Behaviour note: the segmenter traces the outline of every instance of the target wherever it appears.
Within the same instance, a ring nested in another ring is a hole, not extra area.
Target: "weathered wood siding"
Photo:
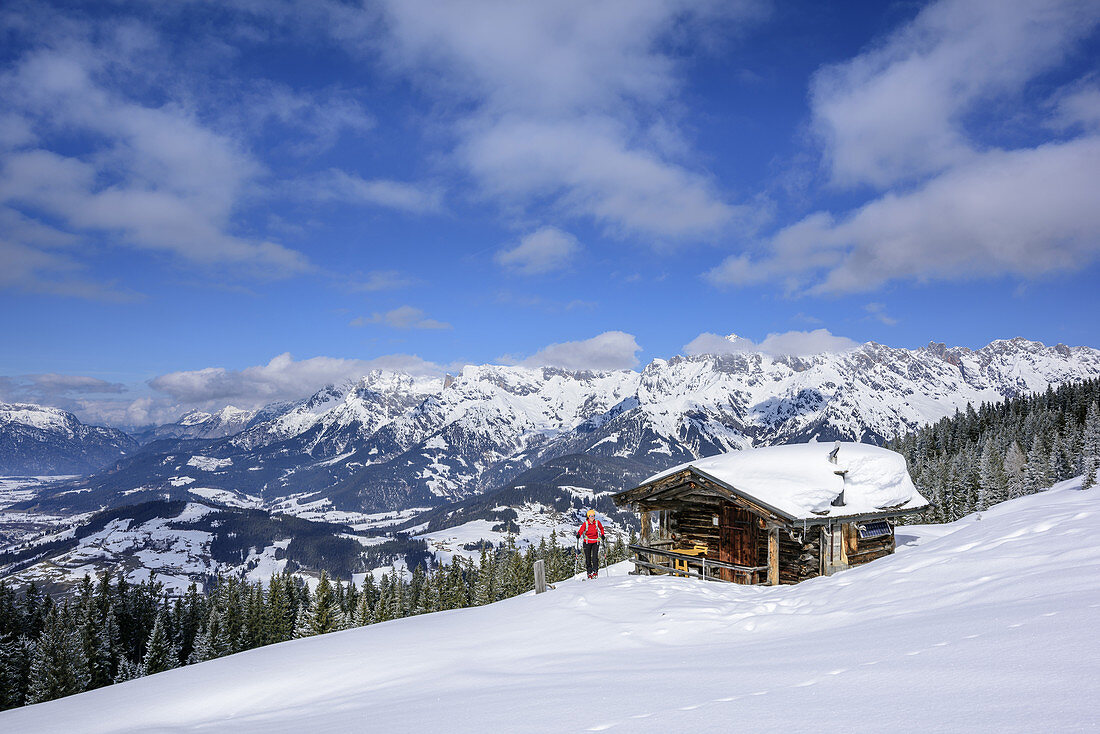
[[[857,532],[853,532],[852,536],[848,543],[847,556],[849,565],[854,566],[863,564],[891,554],[895,551],[896,543],[893,531],[889,534],[870,539],[860,539]]]
[[[820,534],[815,527],[803,533],[801,528],[792,528],[794,535],[802,538],[801,542],[791,537],[791,533],[786,528],[779,531],[779,584],[794,584],[820,575],[821,559]]]
[[[685,509],[673,512],[670,525],[672,533],[678,538],[678,542],[687,545],[697,543],[706,545],[708,549],[707,554],[708,559],[718,560],[719,527],[714,524],[713,518],[718,514],[716,509],[697,508],[699,509]]]

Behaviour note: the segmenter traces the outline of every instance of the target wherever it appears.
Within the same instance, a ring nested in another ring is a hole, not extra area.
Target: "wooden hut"
[[[643,528],[638,544],[632,545],[637,573],[671,573],[746,584],[791,584],[868,562],[895,551],[893,518],[927,509],[928,503],[915,489],[901,454],[876,446],[839,442],[835,444],[810,443],[747,449],[697,460],[658,473],[636,487],[613,495],[616,505],[639,511]]]

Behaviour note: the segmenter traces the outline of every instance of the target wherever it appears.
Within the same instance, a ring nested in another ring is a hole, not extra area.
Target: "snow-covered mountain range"
[[[173,423],[154,426],[134,433],[134,438],[143,443],[161,439],[177,439],[181,438],[212,439],[221,438],[237,434],[246,428],[259,411],[243,410],[230,405],[212,413],[195,410],[189,411]]]
[[[31,404],[19,403],[14,404],[0,403],[0,475],[57,475],[90,473],[112,463],[138,447],[138,442],[123,432],[112,428],[85,425],[72,414],[63,410]]]
[[[93,509],[156,497],[257,500],[267,507],[323,503],[337,510],[368,512],[437,505],[506,487],[517,476],[550,460],[574,455],[628,461],[637,471],[620,471],[621,485],[591,487],[598,490],[620,489],[642,472],[741,447],[817,439],[878,442],[974,403],[994,401],[1068,381],[1100,376],[1100,351],[1085,347],[1048,346],[1020,338],[995,342],[976,350],[933,344],[913,351],[869,343],[847,352],[801,357],[774,357],[759,353],[710,354],[653,361],[641,371],[595,372],[513,366],[470,366],[444,379],[418,378],[392,372],[372,372],[351,385],[325,388],[306,400],[254,417],[244,431],[221,439],[160,441],[125,458],[109,470],[79,482],[60,501],[71,509]]]

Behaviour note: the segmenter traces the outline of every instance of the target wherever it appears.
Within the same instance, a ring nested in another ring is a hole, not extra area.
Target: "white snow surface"
[[[233,463],[232,458],[221,458],[202,456],[192,456],[188,461],[186,465],[194,467],[203,471],[216,471],[232,465]]]
[[[886,508],[917,509],[929,504],[916,489],[908,472],[905,458],[899,453],[872,445],[849,442],[825,443],[812,442],[741,450],[696,460],[659,472],[643,482],[647,483],[689,468],[697,469],[794,518],[839,517],[880,511]],[[844,490],[844,507],[833,507],[830,503]],[[828,455],[838,445],[837,463],[829,462]],[[842,478],[836,471],[846,472]]]
[[[74,436],[74,429],[76,422],[72,415],[59,409],[34,404],[20,403],[9,404],[0,402],[0,427],[9,424],[20,424],[46,431],[59,433],[70,438]]]
[[[189,487],[188,492],[202,498],[231,507],[248,508],[259,508],[263,506],[263,502],[260,498],[247,494],[218,488],[200,487]]]
[[[868,729],[908,732],[999,731],[1096,731],[1100,726],[1100,636],[1095,633],[1100,600],[1100,490],[1080,491],[1079,479],[944,526],[899,526],[897,555],[791,587],[740,586],[680,578],[627,576],[627,564],[619,564],[594,581],[568,580],[542,596],[530,594],[484,607],[437,613],[271,646],[55,701],[0,713],[0,731],[91,734],[151,732],[323,733],[356,731],[535,732],[594,731],[633,732],[732,731],[775,732]]]

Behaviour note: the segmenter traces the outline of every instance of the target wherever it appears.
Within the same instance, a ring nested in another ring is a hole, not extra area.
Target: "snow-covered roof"
[[[791,519],[814,519],[878,513],[891,510],[909,511],[927,506],[928,502],[916,489],[908,473],[905,458],[896,452],[876,446],[853,442],[821,443],[816,442],[747,449],[694,460],[656,474],[643,482],[642,486],[689,468]],[[831,506],[842,490],[845,506]],[[839,445],[835,464],[829,460],[829,453]],[[846,471],[842,477],[837,471]]]

